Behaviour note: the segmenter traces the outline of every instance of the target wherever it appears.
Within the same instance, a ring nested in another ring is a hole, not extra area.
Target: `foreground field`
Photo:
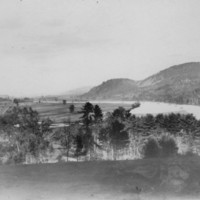
[[[200,185],[200,160],[194,157],[186,158],[183,157],[166,160],[160,160],[156,159],[148,160],[122,161],[90,162],[55,164],[27,165],[7,166],[0,166],[0,199],[5,200],[69,200],[86,200],[90,199],[97,200],[115,200],[134,200],[177,199],[199,199]],[[173,177],[169,174],[174,174]],[[165,181],[168,180],[170,184]]]

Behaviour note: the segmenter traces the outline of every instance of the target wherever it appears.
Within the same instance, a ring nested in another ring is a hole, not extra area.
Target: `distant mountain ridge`
[[[140,81],[136,81],[129,79],[111,79],[105,82],[100,85],[93,88],[88,92],[82,95],[81,98],[89,99],[94,100],[122,100],[157,101],[174,103],[185,104],[189,104],[200,105],[200,62],[194,62],[190,63],[187,63],[176,65],[161,71],[160,72]]]

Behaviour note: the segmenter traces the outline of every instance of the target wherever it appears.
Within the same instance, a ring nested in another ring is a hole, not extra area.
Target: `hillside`
[[[99,86],[93,88],[87,93],[82,96],[84,97],[94,99],[120,99],[129,98],[133,97],[131,95],[135,93],[138,89],[138,87],[136,81],[128,79],[112,79],[105,82],[104,82]]]
[[[193,63],[187,63],[179,65],[173,66],[160,72],[145,79],[140,81],[136,81],[128,79],[112,79],[107,81],[96,87],[91,89],[88,93],[81,96],[88,99],[101,99],[105,100],[109,99],[120,100],[132,100],[155,101],[168,102],[172,103],[189,104],[200,105],[200,62]]]

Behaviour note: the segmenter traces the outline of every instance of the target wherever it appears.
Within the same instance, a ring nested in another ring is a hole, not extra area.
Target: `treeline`
[[[149,114],[144,116],[139,116],[131,115],[130,111],[140,106],[139,103],[134,104],[128,110],[122,107],[120,107],[109,113],[103,114],[102,110],[99,105],[94,105],[88,102],[83,105],[81,111],[82,115],[79,122],[71,123],[62,128],[50,129],[53,122],[49,119],[40,119],[38,112],[31,108],[21,107],[17,106],[10,110],[3,116],[0,117],[0,124],[1,140],[0,144],[1,158],[5,158],[7,163],[11,162],[18,163],[28,163],[30,158],[34,158],[36,162],[44,162],[40,159],[47,157],[58,148],[61,151],[60,158],[64,156],[68,159],[85,160],[91,160],[102,159],[100,155],[104,150],[113,155],[111,159],[117,159],[123,150],[126,149],[142,154],[142,157],[148,157],[148,155],[155,155],[150,153],[156,149],[158,154],[162,155],[167,154],[167,148],[171,152],[177,152],[177,147],[171,136],[188,136],[195,139],[200,133],[200,120],[198,120],[191,114],[186,115],[173,113],[165,115],[161,114],[154,116]],[[173,149],[169,148],[173,145]]]
[[[186,114],[172,113],[165,115],[163,114],[159,114],[155,116],[148,114],[145,116],[137,117],[135,116],[131,116],[128,120],[129,125],[133,132],[137,132],[142,134],[145,135],[150,135],[156,133],[158,134],[164,132],[162,131],[167,132],[173,135],[184,134],[189,134],[196,135],[200,134],[200,120],[198,120],[191,114]]]

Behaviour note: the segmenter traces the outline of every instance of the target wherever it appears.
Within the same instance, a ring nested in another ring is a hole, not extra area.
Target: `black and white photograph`
[[[196,200],[200,199],[200,0],[0,0],[0,200]]]

